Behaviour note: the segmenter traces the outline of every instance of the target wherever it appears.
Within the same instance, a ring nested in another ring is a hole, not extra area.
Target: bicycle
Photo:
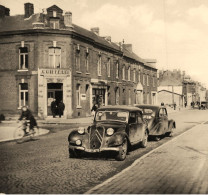
[[[31,121],[24,119],[20,121],[20,125],[15,129],[14,134],[14,139],[17,143],[21,143],[27,141],[33,140],[35,135],[36,136],[39,135],[39,128],[40,127],[36,126],[31,130],[30,129],[30,122]],[[25,128],[25,132],[24,130]]]

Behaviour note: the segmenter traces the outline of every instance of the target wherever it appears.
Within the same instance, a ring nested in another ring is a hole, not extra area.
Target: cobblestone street
[[[1,159],[0,170],[0,192],[5,193],[78,193],[85,193],[93,187],[119,172],[130,165],[137,159],[148,152],[173,138],[166,137],[158,142],[150,141],[147,148],[138,148],[132,151],[125,161],[121,162],[115,161],[114,159],[96,158],[72,159],[68,158],[68,146],[67,137],[70,130],[66,130],[62,131],[58,131],[39,137],[37,140],[18,144],[14,142],[1,143],[0,146]],[[191,110],[185,110],[178,113],[173,113],[168,116],[176,120],[177,126],[175,136],[196,125],[206,120],[207,120],[207,111]],[[161,170],[166,171],[163,179],[154,184],[159,186],[166,181],[170,183],[172,187],[167,189],[163,188],[164,192],[171,193],[171,189],[175,189],[175,183],[171,183],[176,178],[177,174],[169,174],[168,170],[174,169],[174,164],[170,167],[168,161],[165,169],[159,169],[154,172],[152,167],[149,164],[141,173],[140,177],[145,179],[140,181],[140,185],[144,186],[144,183],[150,184],[156,176],[161,174]],[[145,189],[140,188],[141,191],[133,191],[133,185],[131,181],[135,172],[140,173],[140,170],[134,170],[131,177],[126,178],[124,187],[127,189],[132,189],[132,193],[149,193]],[[157,151],[163,153],[163,158],[160,158],[157,163],[166,163],[165,158],[168,154],[168,148],[163,149],[165,150]],[[114,191],[114,182],[112,181],[111,187],[107,193],[131,193],[130,191]],[[199,156],[198,152],[193,160],[197,161],[200,160]],[[189,171],[182,180],[183,182],[187,182],[185,178],[189,176]],[[189,148],[178,149],[184,151],[188,154]],[[157,159],[157,152],[153,154],[153,158]],[[160,191],[152,191],[150,193],[163,193]],[[189,170],[195,170],[195,166],[191,166]],[[177,167],[176,173],[183,169]],[[101,191],[95,191],[95,193],[102,193],[102,189]],[[151,189],[156,189],[154,185]],[[144,162],[144,158],[140,163]],[[179,161],[174,163],[181,163]]]

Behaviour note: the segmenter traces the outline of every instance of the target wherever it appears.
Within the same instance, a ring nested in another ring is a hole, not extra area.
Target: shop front
[[[62,101],[65,105],[65,109],[63,115],[64,118],[70,118],[72,115],[72,108],[71,81],[71,71],[67,69],[39,69],[38,72],[38,114],[40,118],[45,118],[49,116],[52,116],[51,107],[51,103],[54,99],[57,106]],[[58,116],[58,110],[57,108],[56,113]]]

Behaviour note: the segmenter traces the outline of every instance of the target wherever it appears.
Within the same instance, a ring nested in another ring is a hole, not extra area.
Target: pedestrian
[[[65,110],[65,104],[61,101],[63,100],[61,100],[58,105],[58,111],[59,117],[60,119],[63,114],[64,108]]]
[[[30,126],[29,128],[31,132],[31,130],[34,131],[34,130],[33,128],[38,125],[37,124],[36,120],[29,109],[28,110],[27,106],[24,106],[23,105],[21,114],[18,120],[20,121],[24,119],[27,120],[31,121],[30,122]],[[26,133],[26,125],[23,129],[25,133],[26,136],[28,133],[27,131]]]
[[[161,106],[164,106],[164,102],[161,102]]]
[[[98,106],[95,102],[91,110],[91,115],[94,116],[96,111],[98,107]]]
[[[176,110],[176,103],[174,103],[174,110]]]
[[[187,102],[186,100],[184,106],[185,104],[185,109],[187,105]]]
[[[51,109],[53,117],[54,119],[56,115],[57,106],[56,101],[56,100],[57,99],[53,99],[53,101],[51,103]]]

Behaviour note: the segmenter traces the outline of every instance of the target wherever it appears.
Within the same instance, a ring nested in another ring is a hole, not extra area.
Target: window
[[[19,86],[19,107],[25,106],[28,105],[28,84],[26,83],[20,83]]]
[[[145,73],[143,76],[143,85],[145,85],[145,81],[146,77],[145,79]]]
[[[55,11],[53,11],[53,17],[57,17],[57,12]]]
[[[76,71],[81,71],[80,64],[80,50],[76,50],[75,59],[75,63]]]
[[[130,82],[130,67],[129,65],[128,72],[128,79]]]
[[[139,70],[138,77],[138,81],[140,84],[141,80],[141,72]]]
[[[77,106],[78,106],[82,105],[80,103],[80,84],[77,84],[76,89],[76,94],[77,102]]]
[[[50,28],[55,29],[59,29],[59,20],[50,20]]]
[[[116,77],[118,80],[119,76],[119,63],[117,61],[116,66]]]
[[[133,73],[133,82],[137,81],[136,80],[136,70],[134,68]]]
[[[109,78],[110,76],[110,68],[111,70],[110,58],[108,58],[107,67],[107,72]]]
[[[149,86],[149,75],[147,75],[147,86]]]
[[[131,105],[131,90],[129,88],[129,105]]]
[[[152,78],[153,86],[154,88],[155,86],[155,77]]]
[[[98,67],[98,76],[101,76],[101,56],[99,56],[97,65]]]
[[[129,122],[130,124],[135,123],[136,123],[136,113],[129,113]]]
[[[122,79],[125,80],[125,66],[123,66],[122,71]]]
[[[49,66],[53,68],[61,68],[61,49],[59,48],[49,48]]]
[[[89,53],[86,53],[85,60],[86,73],[87,72],[89,72]]]
[[[28,48],[26,47],[20,47],[19,50],[19,69],[22,70],[28,69]]]

